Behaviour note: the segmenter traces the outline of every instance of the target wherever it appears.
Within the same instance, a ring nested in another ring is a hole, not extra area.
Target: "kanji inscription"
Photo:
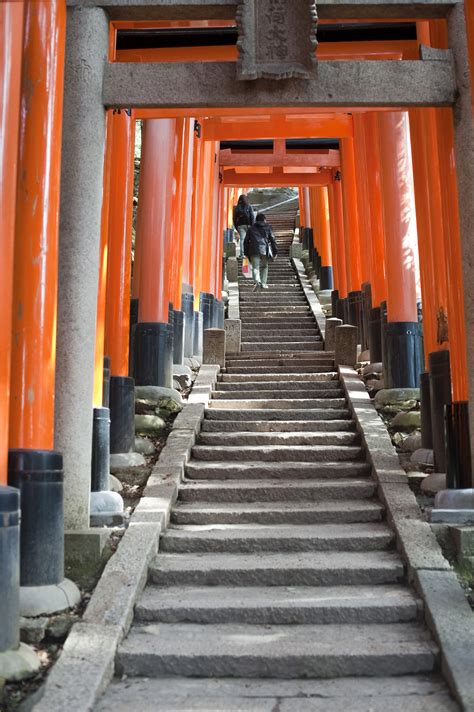
[[[313,75],[316,64],[315,52],[317,44],[316,36],[317,22],[316,4],[308,0],[294,0],[291,4],[284,0],[240,0],[237,12],[237,21],[239,32],[239,41],[238,78],[244,80],[263,78],[283,79],[292,78],[309,78]]]

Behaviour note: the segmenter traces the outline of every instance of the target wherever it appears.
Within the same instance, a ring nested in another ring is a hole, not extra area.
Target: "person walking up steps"
[[[277,257],[277,245],[271,227],[266,221],[266,217],[264,213],[257,213],[255,224],[248,229],[245,238],[243,246],[243,252],[245,256],[249,258],[252,266],[252,277],[256,283],[256,287],[267,289],[268,269],[269,262]]]
[[[234,207],[233,212],[233,221],[235,229],[239,233],[240,249],[240,253],[242,248],[243,242],[248,229],[250,227],[255,223],[255,215],[247,195],[243,194],[239,198],[237,203]]]

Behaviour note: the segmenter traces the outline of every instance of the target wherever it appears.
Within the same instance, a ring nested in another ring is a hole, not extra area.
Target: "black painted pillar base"
[[[197,312],[194,312],[194,335],[193,356],[198,359],[202,359],[203,355],[203,315],[201,311]]]
[[[134,389],[135,385],[133,378],[121,376],[112,376],[110,380],[110,453],[115,454],[133,452],[135,448],[135,393]]]
[[[203,328],[206,329],[212,328],[213,324],[212,322],[213,318],[213,304],[214,298],[212,294],[208,293],[201,292],[200,297],[200,312],[202,312],[203,318]]]
[[[387,365],[386,369],[387,377],[386,388],[414,388],[419,387],[422,367],[421,354],[421,332],[418,322],[389,322],[386,327],[387,341]]]
[[[382,362],[382,332],[381,311],[381,307],[375,307],[370,310],[370,313],[368,327],[368,333],[370,357],[371,363],[378,363]]]
[[[108,407],[93,408],[93,424],[92,447],[91,472],[91,492],[109,491],[110,460],[110,411]]]
[[[193,356],[194,338],[194,296],[192,291],[184,292],[183,290],[182,297],[182,310],[185,316],[184,345],[184,357],[190,358]]]
[[[333,278],[333,266],[323,266],[323,264],[320,268],[320,290],[332,290],[334,285]]]
[[[212,328],[218,328],[219,314],[219,301],[213,294],[212,305]]]
[[[445,429],[444,410],[446,405],[451,404],[451,386],[450,353],[447,349],[429,353],[430,392],[431,420],[434,460],[435,470],[438,472],[446,472],[445,439]]]
[[[361,345],[363,350],[369,349],[369,328],[370,314],[372,307],[372,295],[371,284],[368,282],[364,282],[361,289],[362,295],[362,305],[361,309],[362,325],[362,338]]]
[[[225,305],[223,300],[218,300],[216,301],[217,305],[217,317],[216,328],[223,329],[225,328]]]
[[[152,385],[172,388],[173,356],[173,331],[169,323],[147,322],[137,324],[135,328],[134,357],[134,374],[136,386],[147,385]]]
[[[63,461],[61,453],[50,450],[28,449],[10,449],[8,455],[8,484],[20,490],[21,514],[20,558],[20,586],[39,586],[56,585],[64,580],[64,524],[63,501]]]
[[[20,643],[19,632],[19,584],[18,575],[20,564],[20,494],[18,490],[8,486],[0,486],[0,560],[1,564],[0,579],[0,598],[2,609],[2,614],[0,620],[0,653],[18,649]]]
[[[138,298],[132,298],[130,302],[129,344],[129,376],[133,376],[134,370],[134,334],[136,325],[138,322],[139,306],[139,302]]]
[[[332,317],[337,317],[337,309],[339,298],[339,290],[335,289],[333,289],[331,295],[331,313]]]
[[[111,367],[111,361],[110,357],[105,355],[103,358],[103,388],[102,405],[107,408],[109,407],[110,397],[110,389]]]
[[[184,349],[185,327],[185,315],[184,311],[177,310],[173,310],[173,335],[174,339],[173,344],[173,363],[179,365],[183,365],[184,361]]]
[[[358,343],[361,343],[362,329],[362,293],[359,289],[348,293],[347,303],[348,301],[348,324],[358,327]]]
[[[420,394],[421,428],[421,447],[425,449],[433,449],[433,442],[431,418],[430,378],[429,372],[424,372],[420,374]]]
[[[340,300],[340,301],[342,316],[341,316],[337,318],[342,318],[344,324],[350,324],[349,317],[349,310],[348,297],[346,297]]]

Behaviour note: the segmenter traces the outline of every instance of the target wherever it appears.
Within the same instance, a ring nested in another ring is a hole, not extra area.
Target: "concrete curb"
[[[454,696],[464,710],[474,710],[474,687],[472,683],[472,653],[474,637],[474,616],[457,579],[448,562],[443,556],[439,545],[428,523],[425,519],[408,484],[408,478],[401,466],[387,430],[357,373],[350,367],[339,367],[342,385],[357,428],[366,447],[374,478],[377,482],[379,496],[386,506],[388,522],[395,531],[398,549],[405,560],[409,581],[413,584],[424,601],[426,622],[440,646],[443,672]]]
[[[82,620],[74,625],[66,641],[62,654],[52,669],[41,689],[41,696],[31,709],[41,712],[63,712],[68,709],[78,712],[91,712],[113,677],[116,651],[129,630],[133,619],[135,604],[147,582],[149,564],[158,552],[160,534],[168,527],[171,510],[178,496],[178,489],[184,475],[184,469],[201,426],[206,406],[220,370],[219,366],[203,365],[194,384],[189,400],[175,420],[171,433],[149,478],[142,497],[131,516],[129,526],[122,538],[116,552],[108,562],[94,591]]]
[[[315,318],[324,343],[325,339],[326,322],[326,318],[324,314],[320,303],[311,286],[307,277],[303,263],[300,259],[292,258],[291,261],[295,269],[302,288],[311,310]]]

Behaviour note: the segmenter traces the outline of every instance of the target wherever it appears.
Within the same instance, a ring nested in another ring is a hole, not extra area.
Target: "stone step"
[[[308,334],[304,332],[297,334],[280,334],[281,338],[278,340],[278,332],[267,333],[263,331],[257,334],[242,334],[242,343],[261,343],[270,342],[274,344],[279,343],[281,347],[289,348],[302,343],[320,343],[322,340],[321,336],[315,331]]]
[[[200,461],[196,459],[191,460],[186,466],[186,475],[188,479],[197,480],[203,479],[207,480],[246,479],[254,480],[258,478],[311,480],[369,476],[370,472],[369,464],[361,460],[322,462],[281,461],[262,461],[258,455],[256,461],[249,460],[244,462],[216,461]]]
[[[211,400],[209,406],[213,409],[233,409],[237,408],[248,409],[278,409],[282,410],[287,409],[321,409],[325,408],[330,409],[342,409],[345,405],[345,398],[306,398],[294,399],[274,398],[272,399],[234,399],[226,400],[215,399]]]
[[[286,445],[309,446],[317,445],[344,446],[355,445],[360,442],[360,435],[355,432],[333,432],[329,433],[323,432],[310,433],[306,432],[291,431],[289,432],[257,432],[253,433],[231,432],[202,432],[199,437],[199,445],[236,447],[245,446],[265,446]]]
[[[271,383],[276,385],[277,382],[283,383],[287,385],[291,383],[303,383],[307,384],[314,383],[321,383],[323,387],[332,387],[332,383],[337,384],[333,387],[339,387],[339,381],[337,372],[314,373],[296,373],[264,374],[231,374],[223,372],[218,375],[218,382],[220,386],[225,384],[234,385],[245,383],[254,386],[258,383],[263,385]]]
[[[277,374],[284,374],[288,375],[304,373],[313,375],[318,374],[327,374],[331,371],[331,365],[312,365],[304,366],[297,360],[293,362],[294,366],[292,368],[284,359],[282,365],[276,365],[273,363],[267,366],[227,366],[224,373],[229,374],[244,374],[248,373],[253,375],[264,374],[273,376]],[[334,369],[334,362],[332,362],[332,369]]]
[[[383,519],[384,510],[380,503],[370,500],[352,500],[346,500],[311,502],[296,502],[292,501],[248,503],[223,502],[219,503],[193,503],[179,504],[172,510],[171,521],[176,524],[183,525],[199,525],[260,524],[264,525],[299,524],[323,524],[377,522]]]
[[[340,399],[343,395],[342,389],[335,390],[333,389],[321,389],[301,388],[292,389],[284,388],[269,390],[258,389],[246,390],[217,390],[212,392],[212,398],[216,400],[223,399],[239,399],[241,400],[250,399],[257,394],[259,398],[269,399],[273,398],[278,399],[302,399],[315,396],[319,399],[337,398]]]
[[[305,336],[320,335],[316,325],[308,323],[306,326],[295,328],[294,325],[290,326],[279,326],[278,328],[274,325],[256,324],[253,326],[242,327],[242,337],[259,335],[274,336],[288,337],[299,336]]]
[[[270,363],[272,359],[276,361],[284,361],[283,365],[287,362],[301,362],[306,361],[305,365],[334,365],[334,352],[320,352],[308,353],[307,351],[299,352],[296,350],[290,355],[286,354],[282,356],[280,351],[271,352],[265,351],[260,354],[253,352],[252,354],[244,353],[240,353],[233,355],[229,355],[226,359],[226,365],[230,366],[249,360],[254,364],[258,365],[259,360],[263,361],[262,365],[266,365]]]
[[[160,623],[134,626],[118,652],[115,666],[119,675],[150,677],[181,674],[197,677],[262,677],[287,679],[304,677],[333,678],[350,676],[382,676],[432,672],[437,662],[438,650],[425,629],[412,622],[387,625],[344,625],[256,626],[246,624],[212,625]]]
[[[346,431],[355,432],[355,427],[354,423],[351,419],[341,420],[292,420],[280,420],[213,420],[206,418],[202,423],[202,432],[211,433],[242,433],[247,432],[251,434],[256,433],[281,433],[320,432],[322,433],[340,431]]]
[[[275,390],[279,392],[284,391],[298,391],[303,389],[307,392],[314,391],[320,393],[329,391],[336,394],[341,390],[339,380],[332,380],[298,379],[293,377],[288,381],[282,378],[278,380],[254,381],[247,376],[244,381],[236,382],[224,382],[218,379],[216,387],[219,392],[229,392],[240,391],[244,386],[246,390],[258,391]]]
[[[409,590],[396,585],[383,585],[375,588],[366,586],[314,587],[213,587],[174,587],[162,588],[147,586],[135,608],[137,622],[228,624],[243,623],[258,625],[297,625],[306,624],[329,625],[357,625],[398,623],[418,620],[422,605]]]
[[[298,329],[300,325],[309,324],[316,325],[316,320],[312,314],[299,316],[298,318],[285,315],[279,316],[269,317],[262,319],[258,317],[246,317],[245,321],[242,326],[243,328],[271,324],[282,325],[286,324]]]
[[[278,680],[242,678],[207,678],[162,677],[155,679],[139,677],[113,681],[95,708],[95,712],[102,712],[134,710],[140,698],[140,709],[147,712],[157,709],[156,700],[160,701],[160,708],[169,712],[274,712],[357,712],[397,712],[401,710],[416,712],[459,712],[459,707],[452,699],[444,681],[436,676],[423,674],[392,677],[364,678],[348,677],[336,679],[312,679]]]
[[[303,586],[374,585],[399,582],[404,577],[404,567],[398,555],[392,552],[379,551],[375,552],[300,552],[296,555],[291,553],[221,554],[217,553],[195,554],[159,554],[151,563],[149,571],[149,580],[158,585],[185,585],[278,586],[299,585]]]
[[[365,453],[363,448],[355,446],[327,445],[266,445],[216,446],[198,445],[192,448],[192,459],[210,462],[222,462],[226,464],[238,461],[242,463],[254,462],[258,461],[262,463],[278,463],[281,467],[282,463],[330,463],[362,460]]]
[[[376,482],[369,477],[357,479],[353,478],[340,478],[336,480],[292,480],[288,479],[274,480],[269,479],[245,480],[202,481],[196,482],[187,480],[180,485],[179,496],[180,502],[202,502],[207,503],[226,502],[243,503],[247,504],[261,502],[320,502],[338,499],[371,499],[376,493]]]
[[[206,418],[213,420],[250,421],[250,420],[281,421],[307,421],[351,420],[351,415],[348,409],[316,408],[301,409],[296,408],[280,409],[266,409],[258,408],[250,409],[240,408],[236,409],[230,408],[226,409],[208,408],[206,411]],[[235,401],[233,403],[235,407]]]
[[[385,524],[366,524],[340,525],[290,525],[274,527],[268,526],[245,526],[220,529],[211,524],[207,529],[193,527],[168,529],[160,541],[160,552],[175,553],[222,553],[299,552],[346,551],[361,552],[385,550],[391,547],[394,541],[394,535]]]

